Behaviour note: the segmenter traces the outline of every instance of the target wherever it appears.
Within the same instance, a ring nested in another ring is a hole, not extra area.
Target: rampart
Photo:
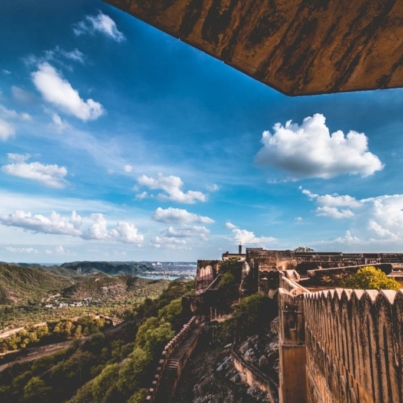
[[[217,277],[219,272],[219,264],[222,262],[219,260],[197,260],[196,287],[196,294],[203,293]]]
[[[261,371],[256,366],[249,362],[247,362],[234,346],[231,351],[231,356],[233,360],[234,366],[238,372],[244,374],[246,382],[249,386],[257,385],[260,390],[267,392],[268,401],[271,403],[277,403],[277,395],[278,385],[269,377]]]
[[[192,317],[188,323],[184,325],[180,332],[175,335],[165,347],[153,380],[146,401],[149,402],[158,402],[162,400],[157,398],[163,392],[166,394],[163,398],[165,403],[169,402],[174,394],[179,380],[183,370],[189,358],[196,347],[198,342],[200,331],[192,339],[190,337],[198,325],[196,317]],[[162,390],[162,383],[168,370],[171,372],[168,385],[163,385],[169,390]]]
[[[341,289],[304,294],[306,352],[307,392],[308,401],[313,403],[326,402],[354,403],[385,402],[402,403],[403,399],[402,393],[403,387],[402,371],[403,355],[403,291],[382,291],[342,290]]]

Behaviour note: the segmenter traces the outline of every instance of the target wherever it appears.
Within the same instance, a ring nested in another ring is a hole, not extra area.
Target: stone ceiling
[[[205,52],[252,77],[288,95],[302,95],[403,87],[403,0],[212,0],[103,0],[110,4]]]

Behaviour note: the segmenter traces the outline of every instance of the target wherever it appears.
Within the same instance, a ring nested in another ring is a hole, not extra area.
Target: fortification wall
[[[277,403],[277,386],[273,380],[262,372],[262,371],[250,362],[247,362],[237,350],[236,348],[232,348],[231,352],[231,356],[233,360],[234,366],[238,372],[242,373],[245,377],[246,383],[250,386],[257,386],[261,390],[266,392],[269,403]]]
[[[218,275],[219,271],[219,264],[222,262],[219,260],[197,260],[196,287],[196,294],[203,293],[210,284],[211,284]]]
[[[306,358],[307,386],[307,402],[324,403],[331,402],[344,403],[391,402],[402,403],[403,377],[402,371],[403,357],[403,292],[385,291],[342,290],[338,289],[304,294]]]

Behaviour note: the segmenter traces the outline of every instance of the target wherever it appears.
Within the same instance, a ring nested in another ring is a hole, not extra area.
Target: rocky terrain
[[[225,403],[232,402],[255,403],[268,403],[267,393],[263,392],[256,386],[247,385],[245,376],[236,370],[231,355],[231,345],[222,347],[207,337],[200,345],[194,355],[189,361],[182,377],[173,403]],[[274,319],[270,332],[262,337],[254,336],[248,338],[237,347],[245,360],[250,362],[273,379],[278,381],[278,319]]]

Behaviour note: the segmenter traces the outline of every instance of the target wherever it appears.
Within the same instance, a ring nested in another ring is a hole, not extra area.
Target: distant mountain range
[[[79,261],[77,262],[73,262],[65,263],[60,266],[61,268],[71,270],[80,275],[101,272],[112,276],[117,275],[122,275],[126,274],[131,275],[140,275],[146,272],[150,272],[154,271],[152,264],[147,262],[112,262],[100,261],[96,262],[90,261]]]

